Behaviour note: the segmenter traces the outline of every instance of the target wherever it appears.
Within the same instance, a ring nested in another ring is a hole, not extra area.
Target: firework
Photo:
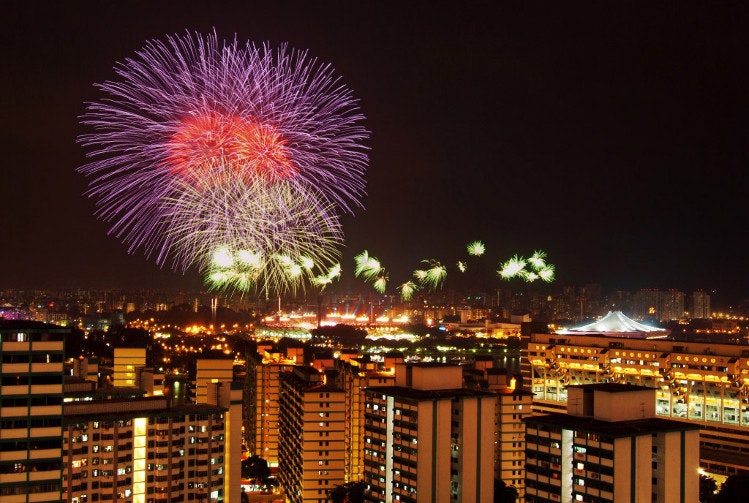
[[[373,286],[376,291],[380,293],[384,293],[386,289],[388,279],[389,279],[388,275],[383,270],[380,275],[373,281]]]
[[[537,271],[544,268],[546,264],[545,260],[546,256],[546,253],[542,251],[535,251],[533,255],[528,259],[528,263],[530,263],[533,269]]]
[[[477,240],[472,242],[467,245],[467,251],[469,255],[476,256],[482,256],[485,252],[485,246],[483,242]]]
[[[320,287],[320,292],[324,291],[325,287],[333,282],[334,278],[335,279],[341,276],[341,268],[340,264],[336,263],[325,273],[312,277],[310,281],[312,284]]]
[[[363,142],[369,136],[356,100],[331,67],[317,62],[303,51],[220,40],[215,33],[167,37],[166,41],[151,41],[132,58],[116,66],[117,79],[97,86],[104,97],[89,104],[81,122],[94,130],[78,138],[92,160],[78,170],[89,178],[88,195],[96,200],[98,217],[110,223],[109,231],[126,243],[129,252],[141,251],[161,265],[171,262],[173,268],[183,270],[195,264],[213,279],[242,275],[231,284],[266,283],[265,290],[284,290],[294,285],[283,278],[310,272],[310,262],[322,266],[331,256],[331,248],[342,242],[336,212],[352,212],[361,205],[365,185],[364,176],[368,157]],[[236,263],[227,268],[213,260],[216,243],[223,243]],[[246,267],[241,264],[240,250],[254,255]],[[331,239],[314,237],[321,225]],[[285,265],[273,256],[289,256],[293,262]],[[231,204],[219,205],[220,194],[227,194]],[[209,201],[192,207],[204,194]],[[323,253],[307,252],[323,244]],[[274,270],[257,273],[270,265]]]
[[[418,280],[420,283],[424,281],[427,277],[429,273],[425,270],[415,270],[413,273],[414,278]]]
[[[404,301],[408,301],[412,298],[414,293],[419,287],[412,281],[406,281],[405,283],[401,284],[398,288],[401,294],[401,299]]]
[[[356,263],[355,276],[362,277],[366,280],[374,280],[381,273],[382,269],[380,261],[374,257],[370,257],[366,250],[354,257]]]
[[[538,276],[545,282],[553,282],[555,275],[555,269],[553,265],[547,264],[538,271]]]
[[[539,276],[536,272],[532,271],[523,270],[518,273],[518,276],[522,278],[527,282],[533,282],[540,278],[539,277]]]
[[[459,271],[462,273],[466,272],[467,268],[467,266],[466,262],[462,261],[458,261],[456,265]]]
[[[253,181],[254,191],[248,189],[241,175],[229,170],[216,176],[221,179],[200,188],[179,180],[180,190],[177,196],[163,201],[164,219],[171,222],[163,238],[172,251],[172,257],[184,268],[193,265],[208,273],[207,280],[214,287],[245,290],[248,283],[264,294],[293,292],[302,287],[314,267],[325,268],[338,261],[343,237],[339,220],[332,207],[325,206],[314,191],[305,193],[298,187],[258,180]],[[249,274],[249,278],[235,281],[235,275],[230,275],[230,280],[222,282],[212,280],[216,268],[225,266],[215,261],[214,251],[222,245],[231,251],[234,263],[230,268],[235,271]]]
[[[443,283],[447,273],[446,267],[436,260],[431,259],[429,260],[423,260],[422,263],[427,263],[430,267],[427,269],[414,271],[414,276],[419,280],[421,284],[435,290]]]
[[[533,282],[539,279],[545,282],[551,282],[554,280],[555,268],[553,265],[546,262],[546,253],[542,251],[536,251],[530,258],[526,259],[517,255],[502,264],[498,273],[500,277],[508,280],[515,277],[519,277],[527,282]],[[530,269],[525,268],[530,265]]]
[[[516,255],[510,259],[502,264],[500,269],[497,273],[504,279],[508,279],[512,278],[516,276],[522,271],[523,271],[526,265],[526,260]]]

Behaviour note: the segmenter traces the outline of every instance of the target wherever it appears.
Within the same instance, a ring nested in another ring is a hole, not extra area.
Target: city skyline
[[[510,255],[544,249],[557,268],[558,285],[599,283],[610,289],[668,288],[716,290],[719,295],[737,299],[748,295],[744,285],[749,272],[740,245],[740,225],[748,214],[741,198],[746,179],[744,167],[746,136],[740,92],[749,75],[741,53],[746,41],[737,20],[747,7],[732,3],[710,6],[598,5],[590,9],[550,6],[496,6],[484,3],[438,8],[422,2],[399,7],[328,3],[317,5],[287,3],[277,6],[225,3],[220,5],[134,2],[123,5],[77,2],[58,4],[10,2],[3,23],[5,75],[1,82],[5,179],[0,192],[4,205],[1,287],[199,287],[202,281],[194,270],[185,275],[158,267],[140,254],[129,256],[124,245],[106,234],[107,225],[94,217],[94,203],[83,195],[87,181],[74,170],[85,162],[84,151],[74,140],[85,130],[77,124],[87,102],[98,97],[93,84],[114,77],[112,68],[150,40],[181,32],[214,30],[223,38],[290,44],[332,65],[358,98],[371,134],[366,209],[343,219],[346,242],[342,287],[362,284],[353,278],[353,255],[365,249],[382,260],[394,286],[424,259],[437,259],[450,266],[465,255],[465,244],[477,238],[487,242],[483,281]]]

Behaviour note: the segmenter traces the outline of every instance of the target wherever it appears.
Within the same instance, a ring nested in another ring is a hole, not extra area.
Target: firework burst
[[[418,285],[412,281],[406,281],[405,283],[401,284],[398,288],[401,294],[401,299],[404,301],[408,301],[412,299],[414,292],[418,289]]]
[[[377,258],[369,256],[368,252],[365,250],[354,258],[356,265],[355,272],[355,276],[360,277],[366,280],[373,280],[377,278],[383,270],[381,263]]]
[[[246,291],[247,284],[266,294],[292,292],[304,286],[304,281],[315,267],[326,268],[337,262],[343,237],[339,220],[332,208],[316,200],[316,192],[306,193],[289,185],[257,180],[253,183],[256,190],[249,191],[239,175],[231,170],[222,173],[220,182],[208,184],[202,189],[181,180],[177,197],[163,200],[164,219],[169,223],[164,239],[172,252],[173,258],[185,268],[192,265],[206,272],[206,278],[211,286]],[[225,248],[232,257],[230,269],[234,271],[226,281],[215,281],[214,278],[224,279],[227,271],[222,269],[216,277],[216,267],[227,268],[216,260],[216,248]],[[310,212],[310,205],[316,209]]]
[[[539,279],[547,283],[554,281],[555,269],[554,265],[546,263],[546,253],[542,251],[536,251],[532,256],[527,259],[516,255],[501,264],[500,268],[497,272],[500,277],[507,280],[518,277],[527,282],[534,282]]]
[[[98,85],[103,99],[89,104],[81,122],[94,130],[78,138],[92,160],[78,170],[89,178],[88,195],[97,201],[97,215],[110,223],[110,232],[122,240],[131,252],[142,251],[161,265],[171,262],[174,268],[183,270],[194,264],[213,277],[232,275],[227,271],[214,271],[213,252],[223,243],[237,264],[240,251],[259,257],[260,270],[274,263],[273,270],[258,273],[255,264],[244,272],[250,282],[264,281],[266,290],[285,290],[294,284],[280,278],[303,277],[313,263],[322,268],[332,257],[331,249],[342,244],[336,212],[351,212],[361,205],[365,185],[364,177],[368,156],[362,142],[369,137],[355,98],[329,65],[321,64],[302,51],[221,40],[214,34],[172,36],[163,41],[153,41],[115,68],[119,79]],[[219,205],[219,195],[226,195],[232,204]],[[277,257],[291,257],[289,265]],[[316,253],[312,250],[321,245],[325,251]]]
[[[485,252],[485,246],[483,242],[478,240],[472,242],[467,245],[467,251],[469,255],[476,256],[482,256]]]
[[[421,262],[429,265],[429,269],[418,270],[414,271],[414,277],[419,280],[421,284],[434,290],[440,287],[446,278],[447,272],[447,268],[438,261],[433,259],[425,260]]]
[[[521,273],[524,269],[526,265],[526,261],[521,256],[515,255],[507,261],[502,264],[500,269],[498,273],[501,277],[505,279],[509,279],[514,277]]]

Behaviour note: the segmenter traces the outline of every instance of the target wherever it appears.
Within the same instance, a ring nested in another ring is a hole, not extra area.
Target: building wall
[[[396,370],[395,375],[395,382],[397,386],[410,387],[421,390],[432,390],[455,389],[463,388],[463,377],[462,370],[459,366],[451,365],[420,365],[397,363],[395,366]]]
[[[519,393],[497,394],[496,413],[495,462],[494,460],[495,473],[494,477],[503,481],[508,485],[515,486],[521,498],[524,494],[525,468],[525,424],[523,419],[532,414],[532,397],[531,393],[517,392]]]
[[[451,476],[454,481],[457,477],[457,500],[464,502],[480,502],[483,494],[488,494],[493,491],[494,475],[494,449],[492,445],[481,441],[486,438],[488,432],[493,436],[495,430],[494,421],[496,397],[466,397],[453,402],[453,411],[457,410],[459,414],[454,414],[453,421],[458,423],[457,429],[459,441],[457,445],[451,445]]]
[[[114,348],[113,379],[113,385],[116,387],[137,387],[137,368],[142,367],[146,365],[146,348],[119,348]]]
[[[233,379],[233,359],[198,359],[196,363],[196,403],[203,404],[208,402],[208,385],[212,383],[225,382],[231,382]]]
[[[654,461],[657,465],[656,473],[658,482],[657,503],[680,503],[684,501],[688,503],[697,503],[699,492],[699,478],[693,475],[699,470],[696,461],[687,457],[673,455],[680,452],[694,453],[699,451],[699,433],[695,431],[688,431],[684,432],[669,432],[659,435],[654,440],[654,446],[657,450],[654,454]]]
[[[270,467],[278,467],[280,374],[291,369],[296,365],[296,360],[291,360],[277,353],[272,354],[266,351],[263,355],[250,355],[247,360],[247,382],[245,388],[245,433],[250,453],[265,459]]]
[[[119,401],[79,402],[66,404],[65,427],[63,433],[63,501],[115,501],[134,503],[174,503],[188,500],[189,496],[206,501],[227,501],[224,491],[225,427],[224,408],[203,406],[186,406],[177,410],[167,408],[166,398]]]
[[[346,443],[345,482],[360,481],[363,477],[364,435],[364,388],[368,387],[389,386],[393,385],[395,380],[395,373],[379,371],[373,365],[369,368],[362,368],[359,361],[349,359],[348,361],[337,360],[336,365],[338,372],[335,385],[344,391],[346,408],[346,425],[345,429]]]
[[[0,320],[0,445],[0,500],[4,503],[39,502],[55,502],[61,499],[62,415],[62,401],[64,336],[67,331],[58,327],[40,328],[40,325],[21,322],[4,322]]]
[[[451,457],[451,439],[450,435],[452,415],[450,399],[436,400],[421,401],[418,406],[417,437],[418,435],[417,472],[417,502],[450,501]]]
[[[365,431],[364,480],[371,488],[366,501],[379,502],[401,501],[408,503],[442,501],[491,502],[493,498],[493,456],[494,420],[496,396],[486,393],[471,393],[419,390],[399,387],[365,389]]]
[[[279,447],[279,480],[290,502],[298,503],[307,502],[322,503],[327,500],[327,492],[344,482],[345,448],[345,400],[343,391],[324,384],[303,379],[298,372],[286,372],[281,377],[281,385],[279,431],[284,440]]]
[[[740,345],[701,343],[686,343],[662,340],[631,339],[584,335],[533,334],[529,340],[522,367],[524,382],[535,395],[534,410],[547,412],[565,410],[570,385],[612,382],[640,385],[655,389],[655,413],[659,417],[688,421],[701,427],[701,445],[716,453],[714,457],[702,460],[702,465],[717,473],[728,475],[739,470],[749,470],[749,389],[749,353]],[[635,413],[642,412],[643,406],[631,407]],[[721,456],[721,451],[732,455]],[[645,403],[646,414],[650,405]]]

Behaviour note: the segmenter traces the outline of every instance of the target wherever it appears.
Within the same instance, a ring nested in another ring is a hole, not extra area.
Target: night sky
[[[361,102],[371,134],[366,209],[344,219],[346,246],[343,264],[351,277],[352,256],[365,248],[383,261],[394,284],[405,281],[421,259],[436,258],[452,266],[470,240],[483,239],[487,245],[482,281],[501,282],[490,276],[504,258],[543,249],[557,268],[557,285],[600,283],[607,289],[667,288],[716,290],[716,295],[731,298],[749,297],[747,246],[747,92],[749,88],[749,9],[740,2],[591,2],[570,7],[570,2],[452,2],[446,7],[426,2],[167,2],[101,1],[29,2],[3,2],[0,17],[1,208],[0,288],[114,287],[199,288],[202,283],[194,270],[184,275],[160,269],[140,253],[132,256],[94,215],[94,203],[83,195],[88,181],[74,170],[84,162],[84,150],[75,143],[85,102],[100,98],[92,84],[114,78],[113,65],[139,50],[147,40],[190,30],[275,44],[286,42],[332,64]]]

